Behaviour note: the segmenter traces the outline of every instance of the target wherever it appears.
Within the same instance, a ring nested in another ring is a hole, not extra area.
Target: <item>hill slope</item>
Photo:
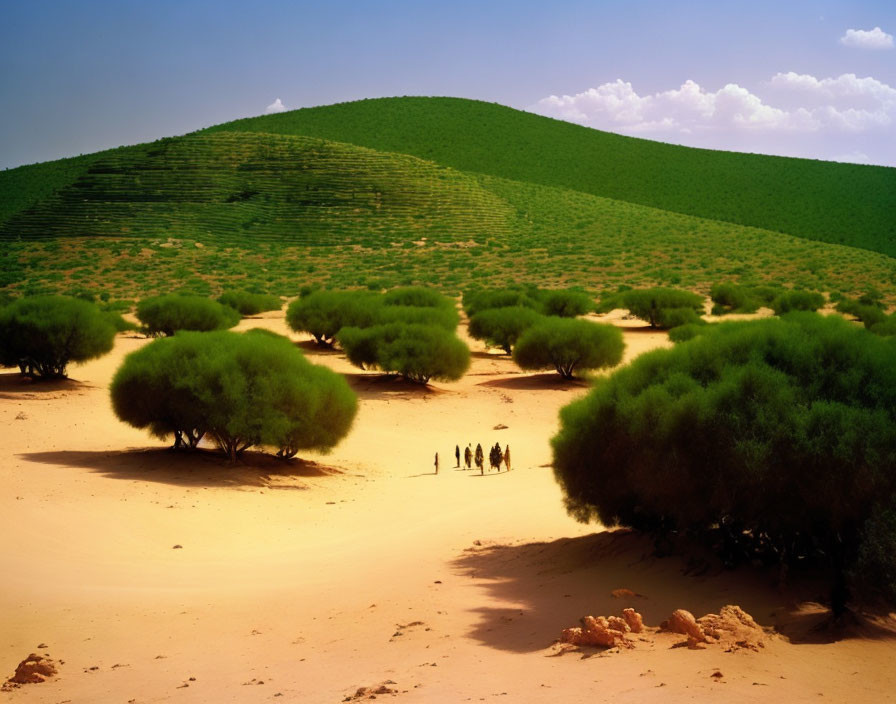
[[[237,130],[314,136],[387,151],[410,154],[461,170],[560,187],[692,215],[788,233],[807,238],[856,246],[896,256],[896,169],[688,148],[611,134],[497,105],[464,99],[408,97],[365,100],[239,120],[210,128],[208,132]]]
[[[253,246],[274,239],[300,245],[366,244],[384,246],[394,239],[435,235],[448,240],[506,232],[514,211],[499,198],[481,187],[475,177],[406,155],[385,153],[315,138],[239,132],[215,132],[117,149],[71,165],[71,179],[53,194],[12,215],[0,227],[0,239],[110,236],[190,238]]]

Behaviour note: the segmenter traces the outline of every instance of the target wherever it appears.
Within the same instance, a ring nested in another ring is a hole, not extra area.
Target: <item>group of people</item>
[[[508,472],[511,468],[511,457],[509,445],[508,444],[502,452],[499,442],[490,448],[488,457],[490,469],[500,472],[502,462],[505,466]],[[463,452],[464,465],[464,469],[471,469],[473,465],[480,469],[480,473],[484,475],[485,469],[485,457],[482,445],[478,443],[474,451],[469,443]],[[459,446],[456,446],[455,451],[456,467],[461,468],[461,451]]]
[[[474,451],[469,443],[463,452],[464,470],[472,469],[473,465],[479,469],[482,475],[485,471],[485,457],[482,445],[478,443]],[[498,442],[489,450],[489,462],[490,468],[500,473],[502,462],[505,466],[507,472],[511,470],[511,457],[509,445],[502,451]],[[456,468],[461,468],[461,449],[457,444],[455,450]],[[439,473],[440,466],[438,451],[434,459],[435,474]]]

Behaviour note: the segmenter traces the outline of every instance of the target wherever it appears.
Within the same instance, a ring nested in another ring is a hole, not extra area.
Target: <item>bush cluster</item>
[[[710,290],[710,297],[714,304],[712,311],[712,315],[724,315],[730,313],[754,313],[761,307],[765,306],[770,307],[772,303],[781,292],[780,288],[772,286],[735,284],[731,282],[713,284]]]
[[[4,366],[18,366],[22,373],[37,378],[66,378],[69,363],[86,361],[103,355],[112,349],[116,328],[112,316],[99,310],[95,304],[76,298],[61,296],[22,297],[0,308],[0,363]]]
[[[651,327],[668,329],[687,324],[699,324],[702,320],[699,315],[703,308],[703,297],[685,290],[657,287],[646,289],[630,289],[614,293],[603,297],[598,308],[598,312],[607,312],[616,308],[626,309],[634,316],[649,323]]]
[[[825,302],[825,298],[822,294],[817,292],[798,289],[792,289],[781,292],[772,302],[771,305],[776,315],[781,315],[794,311],[816,311],[823,306]]]
[[[465,292],[463,299],[463,308],[470,319],[485,310],[512,307],[528,308],[544,315],[563,317],[574,317],[588,313],[594,309],[594,300],[584,291],[577,289],[540,289],[534,286],[494,289],[478,289]]]
[[[293,330],[310,333],[319,344],[331,346],[336,340],[345,351],[350,362],[364,369],[377,369],[389,374],[398,374],[414,382],[427,383],[431,380],[451,381],[460,378],[469,366],[469,349],[454,334],[459,318],[454,302],[436,291],[422,287],[402,287],[380,294],[367,291],[316,291],[292,303],[287,312],[287,322]]]
[[[371,326],[367,328],[347,327],[339,331],[338,340],[350,362],[363,369],[378,369],[388,374],[397,374],[411,381],[426,384],[431,380],[454,381],[461,378],[470,365],[470,350],[455,334],[435,325],[424,325],[413,323],[390,323]]]
[[[602,368],[616,365],[621,361],[624,345],[621,331],[613,326],[585,321],[546,317],[528,328],[519,338],[513,351],[514,360],[521,368],[536,370],[553,368],[564,378],[571,378],[577,370]]]
[[[526,330],[545,318],[532,308],[521,306],[509,306],[507,307],[488,308],[478,312],[470,318],[468,329],[471,337],[485,341],[487,345],[502,348],[507,354],[511,354],[514,346],[519,338]]]
[[[178,330],[199,331],[208,331],[225,329],[235,326],[239,321],[241,315],[234,309],[202,296],[169,294],[142,299],[137,306],[136,315],[142,324],[144,333],[153,336],[173,336]]]
[[[831,600],[837,612],[846,606],[845,575],[859,564],[892,575],[894,566],[891,513],[896,485],[896,342],[874,336],[842,319],[795,312],[786,318],[708,326],[698,336],[671,349],[649,353],[597,383],[589,396],[562,409],[560,432],[553,440],[555,474],[563,489],[568,510],[580,520],[596,519],[608,526],[620,524],[664,535],[675,532],[718,536],[717,546],[729,557],[763,557],[787,564],[820,555],[836,574]]]
[[[329,451],[348,433],[357,410],[357,399],[343,377],[321,366],[311,364],[286,338],[261,330],[242,334],[221,331],[203,333],[183,332],[169,338],[160,339],[127,356],[110,384],[114,412],[121,420],[133,426],[147,429],[158,438],[174,437],[175,448],[195,448],[204,435],[210,437],[233,461],[249,446],[275,447],[278,455],[287,459],[303,449]]]
[[[243,316],[256,315],[263,312],[280,310],[283,304],[279,297],[269,294],[255,293],[243,290],[232,290],[223,292],[217,300],[223,305],[233,308]]]

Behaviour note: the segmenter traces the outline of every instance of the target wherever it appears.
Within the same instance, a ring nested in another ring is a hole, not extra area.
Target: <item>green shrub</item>
[[[169,294],[143,299],[138,303],[136,313],[146,333],[153,336],[170,336],[179,330],[200,331],[209,331],[230,328],[238,323],[240,316],[235,310],[207,298],[199,296]]]
[[[700,325],[706,323],[693,308],[663,308],[658,311],[657,319],[659,327],[671,330],[686,325]]]
[[[439,326],[395,323],[362,329],[349,327],[342,330],[338,339],[350,362],[362,368],[379,369],[388,374],[398,374],[409,380],[425,384],[431,380],[454,381],[461,378],[470,365],[470,353],[468,347],[452,333]]]
[[[453,301],[435,290],[424,287],[398,287],[383,294],[383,304],[391,306],[408,306],[421,308],[448,308],[453,310],[455,306]]]
[[[669,330],[669,339],[674,342],[684,342],[693,338],[703,333],[708,327],[705,321],[701,320],[700,323],[690,323],[677,326]]]
[[[331,346],[339,331],[345,326],[365,326],[373,323],[379,303],[376,295],[367,292],[318,290],[311,292],[291,303],[287,310],[286,317],[287,323],[293,331],[310,333],[319,345]]]
[[[471,317],[484,310],[496,308],[515,307],[522,307],[540,310],[539,302],[520,289],[486,289],[465,292],[463,298],[463,307],[467,315]]]
[[[544,318],[541,314],[530,308],[519,306],[485,309],[474,315],[469,321],[469,335],[475,339],[483,340],[490,346],[501,347],[507,354],[511,353],[513,347],[522,333]]]
[[[193,448],[207,434],[232,461],[251,445],[274,447],[280,457],[293,457],[301,448],[327,452],[348,433],[357,410],[357,400],[344,378],[323,367],[309,363],[285,337],[253,331],[243,334],[228,332],[194,333],[185,331],[170,338],[157,340],[128,356],[114,377],[111,386],[112,407],[119,419],[138,428],[146,428],[159,439],[174,435],[174,447]]]
[[[259,293],[254,293],[242,290],[224,291],[217,301],[236,310],[243,316],[256,315],[262,312],[280,310],[283,306],[281,299],[277,296]]]
[[[434,325],[451,332],[455,330],[459,322],[459,316],[457,311],[453,306],[449,308],[443,307],[421,307],[409,305],[392,304],[394,305],[379,305],[375,308],[371,324],[382,325],[393,323],[428,325]]]
[[[871,326],[870,331],[879,336],[887,337],[896,335],[896,314],[891,314],[886,319]]]
[[[513,359],[521,368],[537,370],[554,368],[563,378],[571,378],[576,371],[582,369],[598,369],[620,363],[624,349],[624,344],[621,331],[613,326],[593,323],[582,320],[555,318],[546,318],[526,330],[517,341],[513,351]]]
[[[703,299],[699,295],[683,290],[657,287],[649,289],[635,289],[616,294],[618,305],[628,310],[632,315],[649,323],[650,327],[663,327],[663,318],[665,310],[689,308],[697,312],[701,312],[703,308]],[[682,314],[678,314],[674,319],[680,319]]]
[[[773,300],[771,305],[776,315],[780,315],[794,311],[816,311],[824,305],[825,299],[823,295],[817,292],[808,291],[799,289],[793,289],[781,293]]]
[[[67,365],[72,362],[83,362],[103,355],[112,349],[116,330],[109,318],[92,303],[79,299],[60,296],[22,297],[0,309],[0,363],[4,366],[18,366],[23,374],[41,378],[63,378],[67,376]]]
[[[831,596],[836,611],[845,605],[844,574],[858,560],[863,526],[878,506],[888,505],[896,491],[896,352],[893,341],[881,339],[838,318],[796,312],[785,318],[707,326],[698,337],[669,349],[648,353],[605,379],[599,379],[589,396],[562,409],[560,432],[553,440],[555,474],[563,489],[568,510],[580,520],[595,519],[608,526],[619,524],[663,534],[674,531],[703,536],[721,534],[721,546],[746,558],[761,555],[782,562],[796,562],[820,554],[838,574]]]
[[[588,313],[595,309],[595,302],[589,295],[581,291],[570,289],[542,290],[538,296],[541,311],[544,315],[571,318]]]
[[[713,285],[710,290],[710,297],[714,304],[712,311],[714,315],[723,315],[727,313],[754,313],[764,302],[762,297],[756,293],[753,287],[726,282]]]
[[[844,298],[837,302],[836,310],[847,315],[851,315],[856,319],[864,324],[865,328],[871,328],[876,325],[885,321],[888,317],[886,313],[877,305],[869,303],[863,303],[859,300]]]

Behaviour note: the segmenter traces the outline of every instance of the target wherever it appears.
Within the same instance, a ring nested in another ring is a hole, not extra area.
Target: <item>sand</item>
[[[22,383],[16,373],[0,373],[0,418],[3,452],[0,500],[0,674],[5,680],[32,651],[60,662],[58,677],[0,694],[10,702],[336,702],[358,695],[412,702],[504,701],[508,702],[679,701],[879,701],[896,687],[896,645],[885,628],[833,643],[822,637],[797,638],[824,614],[810,605],[798,610],[764,572],[688,568],[681,558],[653,558],[650,544],[635,535],[578,524],[566,515],[550,466],[550,437],[556,432],[558,408],[588,391],[586,383],[563,383],[556,374],[522,374],[506,356],[488,352],[476,341],[472,368],[462,381],[423,389],[353,369],[339,352],[320,352],[309,341],[294,335],[310,358],[348,375],[362,402],[351,435],[329,456],[308,455],[290,465],[249,452],[241,465],[231,466],[208,453],[191,457],[169,453],[163,443],[116,420],[109,405],[107,385],[123,356],[147,341],[121,334],[111,355],[72,370],[72,382],[35,385]],[[760,652],[677,648],[680,636],[662,633],[623,652],[560,651],[553,641],[586,614],[609,614],[634,605],[652,627],[681,607],[699,616],[738,603],[765,628],[779,627]],[[454,445],[498,442],[511,445],[513,472],[485,475],[454,469]],[[666,336],[614,314],[607,317],[625,328],[627,358],[669,343]],[[241,326],[286,332],[282,312],[242,321]],[[440,452],[441,472],[433,475],[433,453]],[[615,589],[626,589],[643,596],[613,597]]]

